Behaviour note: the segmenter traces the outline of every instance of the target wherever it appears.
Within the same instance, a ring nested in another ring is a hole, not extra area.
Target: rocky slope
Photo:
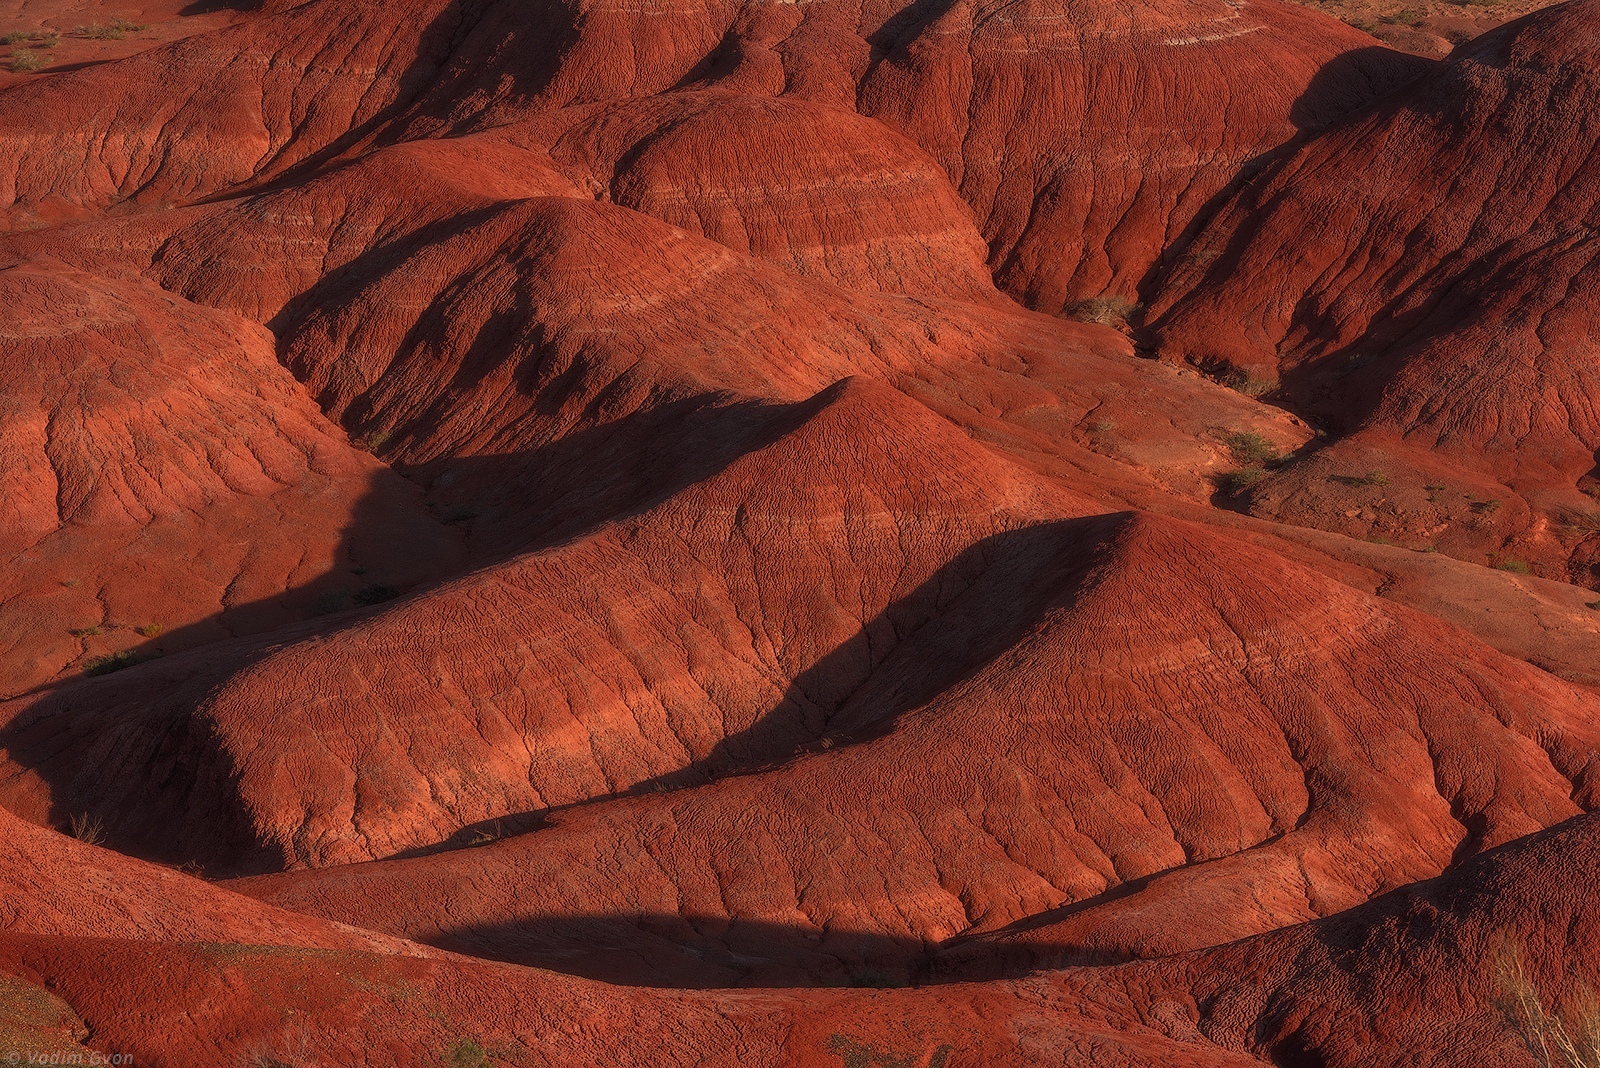
[[[1553,574],[1593,586],[1592,475],[1597,438],[1592,400],[1593,248],[1587,229],[1597,190],[1589,109],[1597,71],[1593,5],[1575,2],[1517,21],[1461,49],[1432,74],[1386,103],[1325,132],[1242,190],[1195,240],[1151,309],[1161,347],[1175,357],[1281,382],[1285,398],[1326,422],[1339,439],[1250,491],[1256,514],[1439,548],[1475,559],[1536,561]]]
[[[1600,630],[1588,550],[1587,159],[1600,0],[1580,0],[1497,31],[1440,64],[1391,51],[1335,20],[1269,0],[645,3],[317,0],[182,8],[15,0],[0,11],[26,28],[119,17],[146,30],[63,37],[62,62],[0,82],[0,897],[0,1055],[124,1053],[145,1064],[744,1064],[956,1068],[968,1065],[1533,1064],[1586,1026],[1595,959]]]

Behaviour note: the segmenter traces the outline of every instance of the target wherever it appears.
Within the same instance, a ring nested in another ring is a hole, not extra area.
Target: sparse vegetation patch
[[[98,845],[103,839],[103,821],[98,817],[83,812],[70,818],[70,830],[73,837],[82,842],[89,845]]]
[[[91,658],[83,664],[82,671],[86,676],[101,676],[117,672],[156,659],[151,655],[144,655],[125,650],[113,654]]]
[[[127,34],[141,31],[147,28],[144,24],[136,24],[119,18],[113,20],[108,24],[95,23],[76,27],[72,32],[72,36],[93,40],[123,40]]]
[[[1255,376],[1237,368],[1218,376],[1219,383],[1241,394],[1257,399],[1278,389],[1279,383],[1273,380]]]
[[[1123,297],[1111,295],[1083,299],[1069,304],[1062,313],[1067,317],[1082,322],[1113,326],[1120,326],[1129,322],[1141,306]]]
[[[447,1050],[446,1063],[453,1068],[488,1068],[489,1062],[487,1053],[481,1045],[471,1040],[459,1040]]]
[[[1268,439],[1262,435],[1252,432],[1236,432],[1226,437],[1225,442],[1235,462],[1248,465],[1264,465],[1277,462],[1281,458],[1280,450]]]
[[[1519,1035],[1535,1063],[1544,1068],[1600,1068],[1600,1002],[1593,990],[1582,984],[1574,984],[1563,999],[1565,1004],[1547,1006],[1529,975],[1521,950],[1513,947],[1502,950],[1496,968],[1502,992],[1500,1008],[1508,1023]]]
[[[1262,467],[1246,467],[1224,473],[1221,477],[1224,488],[1233,493],[1239,493],[1256,485],[1266,477],[1267,473]]]

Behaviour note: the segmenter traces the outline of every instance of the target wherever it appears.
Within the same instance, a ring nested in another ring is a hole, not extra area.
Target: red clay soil
[[[73,1049],[75,1041],[145,1063],[633,1065],[637,1064],[846,1066],[1015,1064],[1175,1065],[1220,1068],[1266,1063],[1318,1063],[1340,1068],[1374,1065],[1524,1065],[1558,1022],[1569,1035],[1579,1026],[1597,980],[1593,949],[1600,927],[1589,875],[1600,860],[1596,821],[1588,816],[1485,855],[1442,880],[1405,889],[1341,916],[1208,951],[1113,967],[1069,968],[1018,979],[931,985],[915,990],[671,991],[613,987],[552,973],[482,962],[296,948],[3,934],[0,942],[0,1033],[24,1050]]]
[[[1435,62],[1393,51],[1332,18],[1272,0],[820,0],[808,4],[321,0],[159,7],[13,1],[0,17],[60,37],[45,69],[0,81],[0,1029],[0,1056],[122,1054],[143,1065],[775,1065],[924,1068],[994,1065],[1556,1065],[1561,1034],[1587,1042],[1600,941],[1600,689],[1588,469],[1593,464],[1587,177],[1600,0],[1554,7]]]
[[[1537,13],[1466,46],[1413,88],[1317,137],[1241,191],[1192,244],[1151,309],[1163,352],[1191,362],[1238,367],[1257,377],[1283,380],[1284,396],[1346,436],[1252,489],[1249,506],[1255,514],[1455,553],[1479,561],[1541,562],[1551,576],[1596,584],[1591,471],[1600,431],[1593,409],[1594,249],[1586,228],[1600,193],[1600,172],[1589,162],[1596,140],[1589,113],[1600,75],[1594,4],[1579,2]],[[1319,237],[1304,240],[1311,219]]]

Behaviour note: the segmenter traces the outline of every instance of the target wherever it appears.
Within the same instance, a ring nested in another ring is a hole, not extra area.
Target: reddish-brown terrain
[[[1272,0],[816,0],[810,3],[437,0],[169,4],[12,0],[0,16],[0,408],[0,1061],[190,1066],[779,1065],[879,1068],[1279,1065],[1600,1068],[1600,481],[1593,258],[1600,0],[1572,0],[1444,51]]]

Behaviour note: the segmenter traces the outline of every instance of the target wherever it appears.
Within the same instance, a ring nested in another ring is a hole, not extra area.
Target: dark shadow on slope
[[[647,914],[623,917],[602,915],[548,917],[514,924],[467,927],[426,940],[433,946],[479,958],[542,968],[620,985],[688,989],[743,987],[903,987],[919,985],[935,947],[911,938],[897,938],[857,931],[821,930],[724,917]]]
[[[956,967],[940,962],[941,943],[838,928],[821,929],[725,917],[649,914],[624,917],[598,915],[550,917],[526,923],[462,928],[428,940],[433,946],[479,958],[542,968],[618,985],[679,989],[845,987],[887,989],[1025,976],[1045,966],[1012,950],[991,960],[980,957]],[[1040,960],[1049,960],[1049,967],[1113,966],[1129,959],[1062,946],[1040,946]]]
[[[263,0],[197,0],[179,10],[179,16],[189,16],[207,14],[225,10],[240,11],[255,11],[262,8]]]
[[[899,718],[976,674],[1032,631],[1047,611],[1071,607],[1085,576],[1131,515],[1118,513],[1024,528],[986,538],[960,553],[910,594],[893,603],[851,639],[796,676],[780,704],[748,728],[723,738],[709,755],[682,769],[638,785],[630,794],[673,790],[772,767],[773,761],[869,741],[890,732]]]
[[[496,0],[456,0],[444,8],[420,34],[417,54],[397,79],[394,97],[372,116],[281,171],[272,174],[277,159],[295,143],[291,140],[256,168],[256,178],[199,200],[203,203],[268,192],[301,183],[357,147],[379,148],[419,136],[438,136],[470,124],[478,114],[460,114],[460,101],[475,100],[483,110],[502,98],[527,99],[547,87],[559,72],[561,58],[578,37],[571,11],[558,0],[519,0],[515,5]]]
[[[560,814],[617,800],[696,788],[728,777],[771,772],[798,758],[816,757],[886,736],[901,718],[978,673],[1034,630],[1047,612],[1070,607],[1132,513],[1115,513],[1037,525],[984,538],[960,553],[910,593],[894,602],[850,639],[795,675],[780,702],[753,723],[716,743],[709,753],[684,767],[638,783],[616,793],[533,811],[514,813],[468,825],[443,842],[402,852],[385,859],[404,860],[470,847],[541,830]]]
[[[993,955],[974,951],[986,936],[965,939],[969,952],[957,963],[943,961],[941,943],[833,927],[822,929],[719,916],[646,914],[625,916],[590,915],[545,917],[511,924],[466,927],[422,940],[433,946],[477,958],[535,967],[618,985],[674,989],[840,987],[883,989],[1018,978],[1046,968],[1111,966],[1131,960],[1067,945],[995,946]]]
[[[449,930],[422,941],[467,955],[543,968],[621,985],[670,988],[850,986],[865,987],[925,986],[1016,979],[1048,969],[1115,967],[1138,959],[1050,939],[1030,943],[1006,942],[1007,935],[1040,928],[1079,912],[1134,898],[1157,874],[1002,928],[936,942],[837,927],[820,928],[695,914],[566,915]],[[1524,879],[1550,858],[1586,851],[1599,817],[1589,813],[1479,854],[1435,878],[1403,886],[1328,917],[1169,958],[1179,962],[1200,960],[1215,983],[1226,985],[1240,946],[1276,939],[1336,973],[1356,978],[1365,971],[1360,962],[1373,948],[1373,931],[1398,932],[1421,943],[1434,939],[1456,919],[1516,910],[1525,890]],[[1553,876],[1545,885],[1546,895],[1566,884]]]
[[[1302,134],[1314,135],[1332,124],[1357,117],[1368,108],[1384,105],[1387,98],[1437,67],[1438,61],[1374,45],[1345,52],[1326,63],[1312,78],[1299,98],[1290,106],[1289,119]]]
[[[1323,66],[1292,105],[1288,117],[1298,132],[1286,142],[1246,161],[1232,180],[1205,204],[1140,281],[1138,290],[1144,303],[1150,302],[1178,265],[1190,260],[1212,265],[1210,272],[1220,277],[1233,270],[1246,237],[1238,237],[1225,248],[1216,247],[1209,240],[1195,246],[1211,225],[1248,186],[1299,151],[1304,145],[1333,124],[1355,120],[1371,109],[1388,106],[1395,95],[1436,67],[1436,61],[1376,46],[1347,51]],[[1147,345],[1162,323],[1146,323],[1140,338]]]
[[[218,738],[205,709],[217,691],[280,649],[362,625],[377,614],[479,567],[553,544],[646,509],[781,436],[829,401],[826,394],[798,404],[760,404],[707,396],[646,408],[609,423],[587,426],[537,451],[439,462],[424,472],[435,491],[423,494],[391,472],[382,470],[344,529],[334,568],[311,582],[270,597],[231,606],[218,616],[126,646],[126,669],[54,684],[29,695],[29,710],[0,728],[0,750],[47,785],[51,802],[48,822],[63,829],[80,813],[102,821],[106,846],[147,860],[199,867],[216,876],[282,870],[286,857],[260,838],[237,790],[236,744]],[[316,701],[315,691],[279,699]]]
[[[909,59],[909,48],[925,30],[955,6],[956,0],[912,0],[891,16],[876,30],[867,35],[870,52],[867,68],[857,85],[863,88],[869,84],[881,63],[887,60],[902,61]]]

